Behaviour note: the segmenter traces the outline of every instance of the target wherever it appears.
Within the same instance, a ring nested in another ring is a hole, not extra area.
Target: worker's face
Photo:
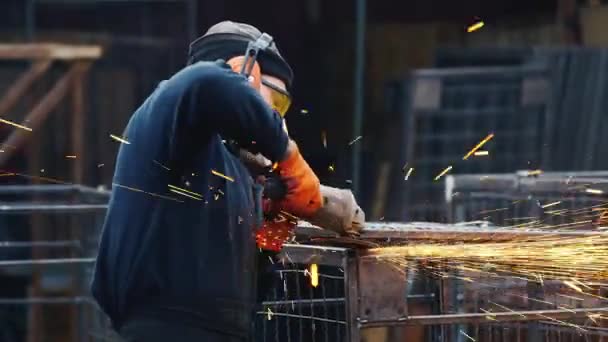
[[[273,76],[263,74],[260,89],[260,93],[263,98],[268,105],[279,113],[283,116],[285,115],[291,103],[291,100],[287,91],[286,86],[284,82],[278,78]]]

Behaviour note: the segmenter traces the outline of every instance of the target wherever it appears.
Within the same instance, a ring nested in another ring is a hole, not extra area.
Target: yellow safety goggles
[[[271,107],[280,114],[281,118],[285,116],[291,104],[291,96],[287,91],[280,88],[270,82],[266,81],[262,78],[261,83],[265,86],[271,89]]]

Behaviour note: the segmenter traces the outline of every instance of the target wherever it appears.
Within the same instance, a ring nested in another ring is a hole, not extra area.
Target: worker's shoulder
[[[187,66],[174,75],[169,81],[182,82],[189,82],[208,79],[228,78],[235,74],[226,63],[222,61],[217,61],[215,62],[200,62]]]

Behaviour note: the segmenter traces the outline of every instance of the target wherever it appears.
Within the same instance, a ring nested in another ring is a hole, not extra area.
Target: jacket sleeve
[[[201,143],[201,139],[218,133],[225,139],[234,140],[244,147],[253,147],[269,159],[275,161],[282,159],[286,151],[289,136],[283,127],[283,119],[270,108],[256,90],[251,87],[246,78],[234,72],[224,63],[201,62],[183,69],[168,81],[165,87],[177,98],[172,125],[172,138],[174,153],[191,149],[180,149],[180,146]]]

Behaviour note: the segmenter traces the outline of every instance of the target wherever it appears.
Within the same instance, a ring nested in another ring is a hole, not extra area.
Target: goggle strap
[[[254,66],[257,60],[258,55],[260,50],[264,51],[270,46],[274,38],[266,33],[263,33],[257,40],[253,42],[249,42],[247,48],[245,55],[245,60],[241,69],[241,73],[247,77],[249,77]]]

